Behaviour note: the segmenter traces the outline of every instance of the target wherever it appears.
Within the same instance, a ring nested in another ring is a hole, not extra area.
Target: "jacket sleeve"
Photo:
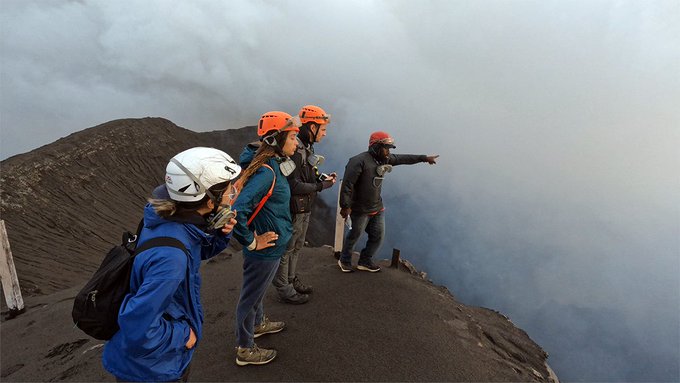
[[[265,167],[261,167],[255,174],[253,174],[241,191],[234,204],[233,209],[237,211],[236,219],[238,223],[234,226],[233,235],[244,247],[250,245],[254,239],[254,234],[247,225],[248,218],[253,213],[257,206],[267,193],[270,188],[275,176],[273,172]]]
[[[354,188],[354,186],[363,170],[363,163],[359,158],[355,157],[349,160],[345,168],[344,176],[342,181],[340,199],[339,204],[341,208],[346,208],[351,207]]]
[[[170,303],[179,285],[184,282],[187,272],[187,256],[182,250],[161,248],[150,250],[158,252],[158,256],[151,257],[142,267],[143,281],[136,293],[128,298],[121,307],[118,320],[122,334],[127,340],[128,352],[140,358],[150,353],[167,352],[176,352],[184,349],[185,345],[189,338],[190,327],[188,322],[181,320],[168,320],[163,315]]]
[[[208,245],[201,247],[201,260],[206,260],[211,258],[217,255],[223,251],[227,246],[232,236],[232,233],[225,235],[220,231],[214,235],[213,235]]]
[[[414,164],[427,161],[427,155],[399,154],[390,154],[388,161],[389,164],[394,166],[407,164],[406,165]]]
[[[317,191],[321,188],[320,183],[314,182],[312,183],[304,181],[302,175],[303,167],[302,160],[302,156],[297,150],[291,158],[294,162],[296,166],[294,171],[287,177],[292,195],[304,195],[312,193]]]

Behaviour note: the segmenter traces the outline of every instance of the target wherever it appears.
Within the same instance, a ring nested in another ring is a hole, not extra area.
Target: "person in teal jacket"
[[[229,210],[227,203],[235,193],[232,182],[242,170],[229,155],[217,149],[199,147],[186,150],[173,157],[166,168],[165,187],[154,191],[153,197],[144,209],[144,225],[139,237],[138,245],[156,237],[170,237],[178,239],[187,249],[188,253],[173,247],[153,247],[138,254],[134,259],[130,282],[130,289],[121,306],[118,318],[120,329],[105,346],[102,358],[104,368],[120,381],[187,381],[190,363],[195,349],[202,337],[203,310],[200,301],[201,276],[199,272],[200,262],[220,253],[227,245],[232,230],[237,221],[233,218],[211,225],[210,219]]]
[[[236,320],[235,329],[237,345],[236,363],[240,366],[251,364],[258,365],[269,363],[276,357],[276,351],[272,349],[260,349],[253,340],[261,335],[283,331],[286,323],[270,321],[264,314],[263,299],[267,288],[272,282],[278,268],[280,259],[285,252],[292,233],[292,222],[289,206],[291,193],[286,177],[294,170],[294,164],[289,158],[294,152],[297,146],[297,134],[300,124],[299,120],[284,112],[273,111],[263,114],[259,121],[258,134],[261,142],[248,144],[240,158],[241,166],[247,166],[237,184],[241,189],[234,205],[234,210],[238,212],[236,218],[237,222],[234,228],[234,236],[244,247],[243,279],[241,291],[236,310]]]

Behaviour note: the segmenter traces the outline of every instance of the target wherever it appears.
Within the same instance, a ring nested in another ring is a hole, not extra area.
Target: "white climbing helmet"
[[[207,192],[212,199],[215,198],[207,189],[217,184],[233,180],[241,173],[241,167],[228,154],[215,148],[195,147],[186,150],[174,156],[166,167],[165,184],[171,199],[180,202],[194,202],[202,200]]]

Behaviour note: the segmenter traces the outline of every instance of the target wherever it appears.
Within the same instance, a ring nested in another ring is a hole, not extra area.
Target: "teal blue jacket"
[[[237,211],[237,223],[233,231],[233,235],[244,247],[243,252],[244,256],[251,256],[266,259],[278,259],[285,253],[287,245],[292,235],[292,221],[290,211],[290,199],[291,195],[289,185],[286,178],[280,171],[278,158],[271,158],[267,163],[273,170],[263,167],[259,168],[249,179],[240,192],[233,206],[233,210]],[[270,231],[279,234],[275,246],[256,251],[250,251],[246,247],[252,243],[255,231],[258,235]],[[253,160],[257,147],[249,143],[244,149],[239,160],[241,166],[245,169]],[[275,185],[272,194],[249,226],[247,221],[269,190],[275,178]]]

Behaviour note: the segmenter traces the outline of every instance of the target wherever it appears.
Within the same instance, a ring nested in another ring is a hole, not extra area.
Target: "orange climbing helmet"
[[[321,125],[328,124],[330,123],[330,114],[328,114],[321,108],[317,106],[313,105],[306,105],[301,108],[299,113],[299,117],[302,123],[306,123],[311,122]]]
[[[275,133],[286,131],[292,131],[299,132],[299,127],[302,125],[298,116],[293,117],[287,113],[279,111],[271,111],[262,115],[259,121],[257,134],[260,138]]]
[[[394,144],[394,139],[387,133],[383,131],[374,132],[370,135],[369,142],[369,148],[376,144],[382,144],[388,147],[393,148],[397,148]]]

